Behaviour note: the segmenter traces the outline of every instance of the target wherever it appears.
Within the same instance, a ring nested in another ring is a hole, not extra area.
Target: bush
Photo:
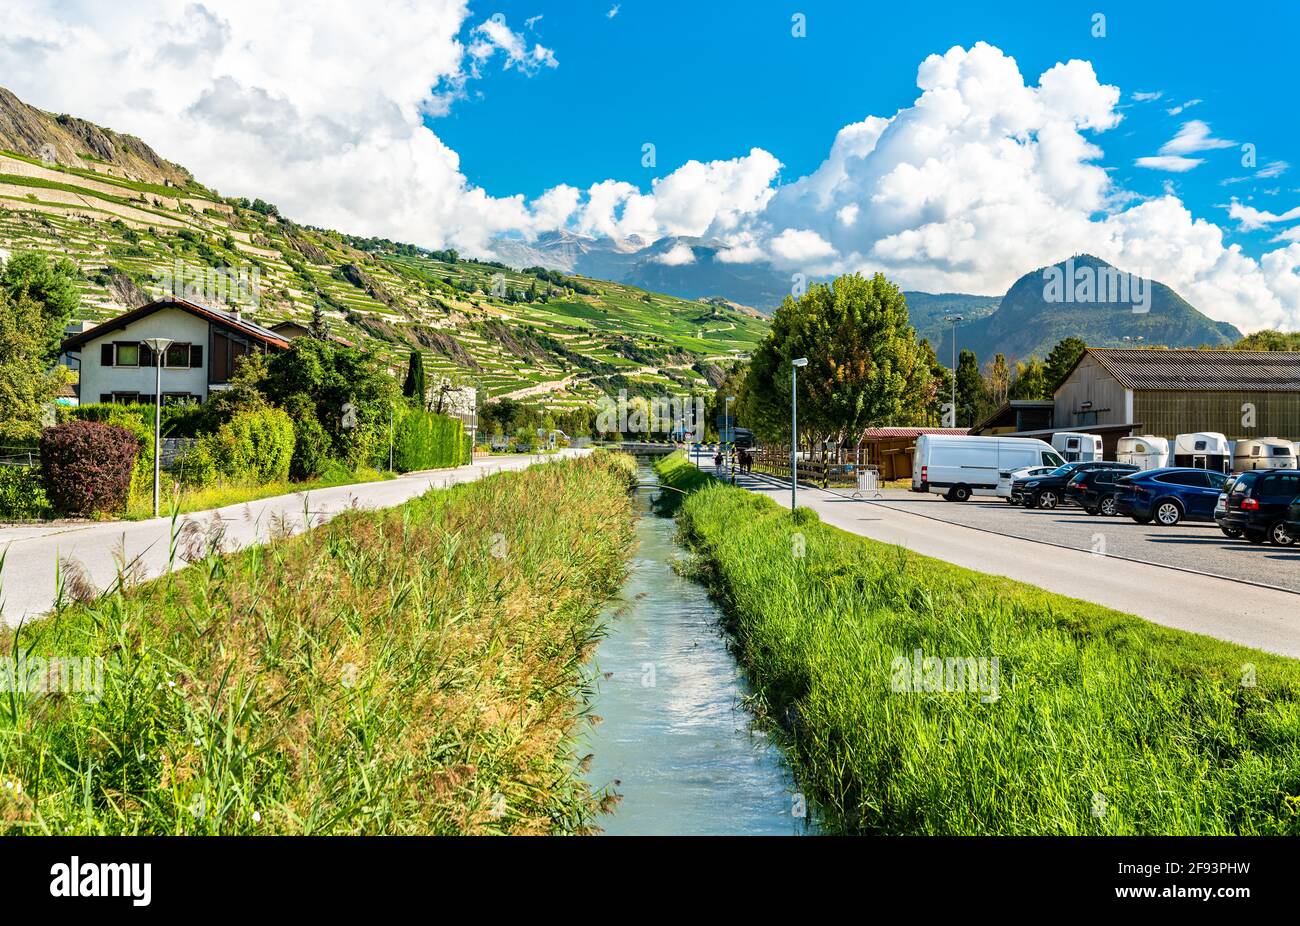
[[[288,478],[295,442],[293,422],[284,410],[267,407],[238,413],[214,433],[201,437],[186,459],[194,458],[192,465],[187,467],[186,480],[192,484],[201,484],[196,478],[212,481],[217,478],[239,483],[256,484],[283,481]]]
[[[49,502],[43,485],[39,468],[23,466],[0,466],[0,518],[16,520],[38,519],[47,516],[49,509]]]
[[[313,409],[308,408],[296,410],[293,417],[294,445],[290,468],[290,473],[294,479],[305,480],[321,476],[331,463],[332,437],[316,417]]]
[[[141,451],[137,456],[128,496],[130,502],[136,502],[143,498],[152,496],[153,464],[154,406],[140,403],[132,404],[94,403],[87,405],[68,408],[61,413],[68,421],[86,421],[115,426],[127,430],[140,441]]]
[[[102,511],[117,512],[125,509],[132,484],[132,477],[142,446],[141,440],[129,430],[119,426],[87,421],[74,421],[44,429],[40,443],[42,479],[50,502],[59,510],[71,514],[91,514]]]
[[[463,423],[459,420],[409,407],[397,414],[394,422],[393,445],[394,469],[405,472],[417,470],[458,466],[467,461]]]

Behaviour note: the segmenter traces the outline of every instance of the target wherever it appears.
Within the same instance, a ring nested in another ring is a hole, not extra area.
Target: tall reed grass
[[[581,460],[546,465],[428,494],[391,511],[347,513],[305,534],[222,556],[219,531],[175,537],[173,551],[193,564],[163,578],[80,603],[69,602],[37,624],[0,635],[5,654],[96,656],[104,661],[102,694],[96,701],[70,694],[0,695],[0,833],[107,834],[240,834],[571,833],[589,830],[603,799],[586,788],[569,744],[573,726],[588,719],[578,667],[598,640],[598,608],[619,584],[633,540],[633,511],[623,484],[596,462]],[[69,597],[82,595],[77,575],[65,573]]]
[[[821,524],[811,511],[796,520],[769,499],[715,483],[677,455],[658,465],[665,483],[695,490],[679,509],[680,533],[698,555],[698,571],[725,604],[736,649],[756,687],[755,708],[778,725],[822,825],[834,832],[905,834],[1300,834],[1300,662],[1165,628],[1105,608],[937,561]],[[899,673],[918,658],[998,660],[996,698],[980,687],[898,690]]]

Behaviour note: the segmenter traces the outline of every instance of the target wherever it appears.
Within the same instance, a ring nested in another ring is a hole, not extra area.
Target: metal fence
[[[39,465],[39,451],[35,448],[13,447],[0,446],[0,465],[18,467],[34,467]]]

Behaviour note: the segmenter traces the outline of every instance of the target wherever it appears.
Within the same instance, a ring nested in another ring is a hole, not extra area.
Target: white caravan
[[[1077,432],[1061,432],[1053,435],[1051,444],[1064,458],[1065,462],[1090,462],[1103,460],[1103,445],[1101,437],[1097,435]]]
[[[1172,465],[1179,467],[1189,467],[1214,470],[1220,472],[1229,472],[1232,459],[1231,449],[1228,440],[1221,432],[1195,432],[1176,436]]]
[[[1117,443],[1116,461],[1138,466],[1140,471],[1166,467],[1169,459],[1169,441],[1162,437],[1144,435],[1140,436],[1120,438]]]
[[[1242,472],[1259,469],[1297,469],[1295,446],[1289,441],[1277,438],[1260,438],[1237,441],[1234,446],[1233,459],[1233,472]]]
[[[1060,466],[1064,461],[1050,445],[1038,439],[989,436],[956,436],[923,434],[918,437],[913,458],[912,491],[941,494],[948,500],[965,501],[973,495],[996,496],[1000,474],[1031,466]]]

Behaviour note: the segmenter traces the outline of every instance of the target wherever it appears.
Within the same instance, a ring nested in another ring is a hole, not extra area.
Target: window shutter
[[[111,342],[101,345],[101,366],[110,367],[114,365],[114,346]]]
[[[200,345],[190,345],[190,368],[201,368],[203,365],[203,347]]]

